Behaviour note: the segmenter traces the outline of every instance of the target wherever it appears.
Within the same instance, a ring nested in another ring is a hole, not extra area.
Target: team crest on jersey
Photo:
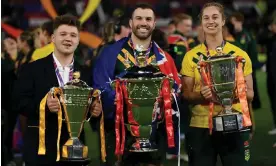
[[[245,44],[246,40],[246,36],[244,35],[243,35],[240,41],[241,44]]]

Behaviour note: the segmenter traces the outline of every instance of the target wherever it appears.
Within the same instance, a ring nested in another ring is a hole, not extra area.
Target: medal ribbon
[[[134,47],[134,45],[132,40],[130,37],[129,42],[131,48],[132,48],[136,62],[135,66],[136,64],[137,66],[137,58],[138,54],[137,56],[137,51]],[[145,63],[149,62],[148,61],[149,56],[151,48],[152,48],[152,42],[150,42],[150,44],[146,51],[145,56],[146,54],[146,62]],[[128,58],[127,56],[126,58]],[[145,65],[147,65],[146,63]]]
[[[204,44],[206,48],[207,54],[208,59],[210,56],[209,48],[208,47],[206,41],[204,41]],[[223,39],[221,46],[219,47],[224,48],[224,47],[226,43]]]
[[[59,86],[63,87],[64,86],[64,82],[61,75],[60,74],[58,67],[55,61],[55,59],[53,63],[54,63],[55,72],[58,79],[61,85]],[[69,81],[71,81],[73,78],[73,72],[74,68],[72,64],[70,67],[69,77]]]

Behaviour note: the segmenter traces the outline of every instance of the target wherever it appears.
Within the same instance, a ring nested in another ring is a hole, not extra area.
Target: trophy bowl
[[[72,81],[68,82],[65,86],[61,88],[64,95],[62,99],[64,100],[62,105],[64,114],[64,120],[68,130],[69,138],[66,142],[62,147],[61,161],[85,161],[89,160],[88,157],[88,148],[80,139],[81,133],[83,132],[83,128],[84,124],[90,120],[90,116],[89,109],[93,100],[95,100],[97,95],[100,95],[95,91],[93,91],[93,88],[89,87],[86,83],[78,78],[80,76],[76,76]]]
[[[125,147],[131,152],[153,152],[158,150],[155,139],[155,132],[158,125],[164,121],[164,112],[160,111],[160,107],[162,110],[162,98],[160,95],[161,88],[164,80],[168,78],[161,73],[157,67],[152,65],[148,65],[143,67],[135,66],[127,69],[125,74],[121,77],[116,79],[120,81],[120,83],[125,85],[127,93],[128,94],[124,94],[124,114],[123,114],[125,121],[124,125],[134,139],[135,140],[130,147]],[[173,82],[170,78],[170,88],[172,88]],[[126,103],[131,103],[131,109],[129,109]],[[113,83],[113,89],[115,86]]]
[[[213,117],[213,131],[230,132],[236,132],[240,131],[244,129],[243,122],[243,118],[242,113],[232,108],[233,103],[236,99],[236,92],[235,94],[236,86],[236,68],[237,66],[236,57],[231,55],[223,54],[220,49],[217,49],[218,55],[210,57],[204,62],[204,66],[200,71],[202,78],[202,70],[207,73],[210,77],[211,86],[212,93],[216,98],[219,103],[222,107],[222,109],[218,115]]]

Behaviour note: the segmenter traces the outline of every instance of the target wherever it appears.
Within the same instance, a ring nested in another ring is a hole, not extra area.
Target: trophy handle
[[[63,109],[64,98],[62,98],[63,94],[63,92],[61,88],[59,87],[53,87],[50,89],[50,93],[53,98],[57,97],[57,100],[58,98],[62,111]],[[61,119],[64,121],[65,121],[65,119]]]
[[[91,108],[91,106],[93,102],[93,101],[98,100],[101,104],[100,94],[101,94],[100,90],[92,90],[89,95],[88,99],[88,103],[84,119],[85,122],[89,122],[92,117],[92,113],[89,117],[87,117],[89,112]]]
[[[91,107],[91,106],[93,102],[94,101],[92,96],[90,92],[90,94],[88,100],[88,104],[86,110],[85,117],[84,118],[84,122],[89,122],[92,117],[92,114],[90,114],[89,118],[88,115],[90,111]]]
[[[52,87],[50,90],[50,94],[54,97],[58,95],[60,96],[62,92],[62,89],[57,87]]]
[[[243,57],[239,56],[236,57],[236,62],[239,63],[245,63],[246,61]]]
[[[89,111],[90,113],[91,106],[93,102],[93,101],[97,100],[101,101],[100,98],[100,91],[98,90],[93,90],[89,92],[88,100],[85,114],[84,115],[84,119],[83,117],[82,123],[80,128],[79,137],[80,135],[80,134],[83,129],[84,123],[86,122],[90,122],[91,117],[92,119],[92,115],[91,113],[89,117],[88,118]]]
[[[210,79],[209,72],[207,68],[207,63],[203,61],[199,61],[201,62],[198,62],[198,66],[197,67],[201,76],[201,81],[203,85],[208,86],[211,88],[211,84]]]

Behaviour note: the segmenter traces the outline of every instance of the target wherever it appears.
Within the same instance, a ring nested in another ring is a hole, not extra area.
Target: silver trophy
[[[238,100],[235,95],[236,85],[236,68],[237,66],[236,57],[232,55],[222,54],[222,47],[217,47],[216,52],[217,50],[217,55],[210,57],[205,61],[200,61],[198,68],[200,68],[200,72],[203,82],[209,75],[210,81],[210,86],[212,90],[212,94],[215,95],[216,99],[223,108],[218,115],[213,117],[213,131],[230,132],[235,132],[243,130],[246,130],[243,125],[243,117],[242,113],[232,108],[233,103]],[[243,64],[245,61],[243,59]]]

